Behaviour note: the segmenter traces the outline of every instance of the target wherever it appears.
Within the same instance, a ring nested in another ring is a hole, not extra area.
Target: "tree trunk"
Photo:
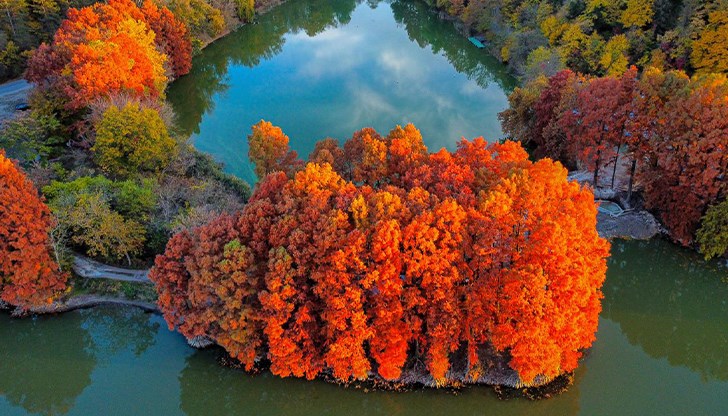
[[[611,189],[614,189],[614,185],[616,173],[617,168],[619,159],[619,152],[622,145],[621,146],[621,142],[619,146],[617,146],[617,150],[614,162],[613,172],[611,180]]]
[[[630,171],[630,176],[628,188],[627,202],[631,205],[631,201],[633,186],[634,175],[636,170],[636,160],[633,156],[633,158]]]
[[[17,36],[13,19],[10,13],[9,6],[6,6],[9,8],[6,8],[6,12],[11,29],[14,38]]]
[[[598,181],[600,162],[600,151],[597,151],[597,157],[595,163],[594,178],[593,176],[594,183],[594,187],[595,189],[599,187],[598,185]]]

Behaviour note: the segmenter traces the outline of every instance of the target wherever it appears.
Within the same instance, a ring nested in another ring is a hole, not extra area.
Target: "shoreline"
[[[0,305],[0,310],[8,310],[12,318],[19,318],[31,315],[47,315],[58,314],[83,309],[87,309],[99,306],[110,306],[133,307],[138,308],[146,312],[162,314],[156,303],[137,300],[128,299],[120,297],[105,296],[93,294],[84,294],[71,297],[65,301],[55,301],[49,304],[22,309],[9,305]]]

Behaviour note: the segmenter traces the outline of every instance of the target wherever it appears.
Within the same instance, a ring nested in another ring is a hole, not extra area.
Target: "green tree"
[[[61,242],[84,250],[88,255],[117,259],[126,257],[129,262],[131,256],[140,254],[144,245],[146,231],[142,223],[148,221],[151,212],[155,206],[156,200],[151,179],[137,183],[131,180],[116,182],[102,176],[78,178],[70,182],[54,182],[42,189],[59,224],[55,234],[66,240]]]
[[[106,110],[96,126],[96,139],[95,144],[92,148],[97,163],[105,172],[118,177],[129,177],[141,173],[158,173],[167,167],[177,149],[176,142],[171,137],[163,120],[156,110],[149,108],[145,108],[135,103],[128,103],[122,110],[113,105]]]
[[[81,195],[67,214],[67,223],[72,231],[71,241],[76,244],[85,247],[88,255],[119,259],[126,257],[127,261],[131,264],[130,256],[140,254],[145,241],[145,228],[136,221],[124,219],[121,215],[112,210],[101,193]]]
[[[60,123],[53,116],[33,115],[19,117],[8,121],[0,128],[0,148],[4,148],[8,156],[18,160],[25,164],[40,159],[44,159],[51,154],[58,145],[64,142],[64,138],[56,134],[60,127]]]
[[[255,7],[254,0],[235,0],[236,9],[237,15],[239,19],[245,22],[249,22],[253,19],[255,11]]]
[[[697,240],[700,252],[708,259],[728,254],[728,199],[724,199],[722,203],[711,206],[707,211],[702,220],[701,228],[697,231]]]

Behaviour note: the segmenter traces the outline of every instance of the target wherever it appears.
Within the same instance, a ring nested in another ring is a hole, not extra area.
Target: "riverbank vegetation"
[[[723,0],[620,0],[616,1],[584,0],[533,1],[505,0],[478,0],[466,2],[459,0],[427,0],[430,4],[463,21],[469,29],[483,35],[490,49],[516,72],[530,80],[542,75],[553,76],[562,68],[593,76],[620,75],[632,64],[641,68],[651,66],[666,70],[674,69],[694,73],[719,73],[728,71],[728,45],[723,41],[728,30],[728,10]]]
[[[43,202],[34,186],[12,162],[5,157],[4,153],[0,148],[0,224],[0,304],[5,303],[22,306],[44,302],[66,288],[67,275],[59,272],[57,262],[53,257],[48,230],[52,228],[54,220],[48,208]]]
[[[728,194],[728,184],[725,179],[728,166],[728,78],[718,74],[688,77],[683,71],[663,71],[651,67],[639,74],[634,67],[619,76],[589,77],[565,70],[548,79],[536,80],[515,91],[510,98],[510,108],[501,114],[504,129],[508,135],[532,146],[537,156],[560,160],[572,167],[580,166],[594,173],[593,183],[601,185],[600,176],[607,176],[605,186],[614,188],[614,177],[620,162],[629,166],[629,183],[626,199],[630,199],[634,183],[638,185],[645,206],[658,216],[675,241],[685,246],[692,246],[697,242],[706,257],[726,255],[727,226],[717,215]],[[611,166],[605,173],[604,166]]]
[[[49,302],[63,293],[64,286],[47,275],[49,270],[68,272],[71,252],[79,252],[104,261],[144,267],[162,250],[170,235],[179,228],[202,223],[211,213],[239,209],[249,196],[249,187],[243,181],[223,173],[222,168],[209,157],[196,151],[174,127],[174,116],[163,100],[167,82],[190,71],[195,38],[199,47],[228,28],[227,23],[216,32],[189,30],[184,22],[190,17],[181,12],[180,19],[167,7],[148,1],[139,6],[128,0],[112,0],[79,9],[69,9],[67,18],[59,23],[57,32],[29,56],[26,78],[36,85],[31,98],[32,111],[4,124],[0,134],[0,145],[16,163],[13,168],[24,183],[32,181],[42,192],[48,205],[36,194],[37,218],[33,224],[45,229],[34,233],[45,236],[46,252],[55,254],[48,264],[44,261],[36,281],[38,296],[27,287],[16,297],[2,296],[6,302],[22,308]],[[24,268],[13,260],[3,272],[19,282]],[[10,245],[8,256],[31,256],[33,251],[20,244]],[[187,8],[177,4],[179,10],[195,9],[189,3]],[[8,284],[3,288],[8,292],[14,289]]]
[[[274,375],[313,378],[325,372],[342,382],[366,379],[373,370],[384,380],[400,380],[404,369],[423,365],[436,384],[447,384],[454,353],[464,351],[466,380],[475,381],[491,370],[492,363],[500,353],[524,383],[542,382],[575,369],[582,350],[594,341],[609,244],[596,234],[596,209],[591,191],[566,180],[566,168],[549,160],[531,163],[526,152],[515,142],[489,144],[481,138],[459,142],[457,151],[429,153],[415,126],[396,127],[385,138],[369,127],[357,132],[341,147],[333,139],[319,142],[305,165],[287,148],[288,138],[280,129],[262,120],[249,137],[251,159],[263,177],[245,208],[233,214],[223,214],[205,225],[175,234],[149,274],[159,290],[159,304],[169,325],[188,337],[209,336],[250,370],[266,358]]]
[[[728,167],[728,140],[726,80],[728,45],[722,40],[728,32],[728,5],[721,1],[615,1],[573,0],[552,2],[532,1],[482,0],[468,2],[439,0],[433,5],[462,21],[468,31],[482,33],[492,51],[525,80],[525,86],[515,89],[509,99],[511,107],[501,114],[504,131],[510,138],[520,140],[535,150],[535,157],[551,157],[574,169],[586,169],[594,173],[593,186],[614,188],[615,178],[624,163],[629,163],[629,184],[624,196],[625,204],[632,206],[633,190],[637,190],[644,205],[660,219],[674,241],[686,246],[695,246],[708,257],[727,255],[728,228],[715,214],[728,195],[728,186],[725,177]],[[598,179],[607,175],[612,177],[604,184]]]
[[[185,64],[184,55],[198,52],[207,44],[234,29],[242,23],[251,21],[256,9],[266,8],[277,1],[229,0],[161,0],[136,2],[143,11],[145,21],[158,36],[164,53],[169,56],[172,63],[169,67],[177,77],[189,70],[189,64]],[[95,0],[12,0],[0,3],[0,82],[22,75],[35,49],[53,41],[55,32],[63,26],[68,16],[78,10],[94,5]],[[187,46],[179,47],[186,38],[191,42]],[[133,17],[138,20],[140,14]]]

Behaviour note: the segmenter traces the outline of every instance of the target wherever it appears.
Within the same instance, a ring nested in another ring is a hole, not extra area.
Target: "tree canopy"
[[[60,272],[51,250],[51,246],[48,232],[54,225],[54,221],[47,206],[43,202],[34,186],[0,149],[0,300],[9,304],[24,307],[50,303],[55,295],[64,290],[66,286],[67,275]]]
[[[455,152],[428,153],[418,129],[410,125],[393,129],[385,138],[369,127],[358,132],[341,147],[328,140],[317,146],[308,164],[297,161],[267,171],[242,212],[217,217],[204,226],[179,233],[171,239],[164,254],[158,256],[150,276],[158,288],[160,306],[169,325],[188,337],[209,336],[250,370],[261,359],[269,360],[274,375],[312,378],[329,371],[339,380],[365,379],[372,370],[386,380],[398,380],[404,369],[421,360],[436,383],[447,383],[455,351],[465,349],[469,376],[476,379],[487,366],[489,344],[525,382],[574,370],[582,351],[594,341],[609,244],[596,234],[596,208],[590,191],[566,180],[566,169],[550,160],[530,162],[525,151],[515,142],[489,144],[481,138],[460,141]],[[321,154],[345,155],[335,169]],[[284,154],[277,148],[270,148],[273,155]]]

